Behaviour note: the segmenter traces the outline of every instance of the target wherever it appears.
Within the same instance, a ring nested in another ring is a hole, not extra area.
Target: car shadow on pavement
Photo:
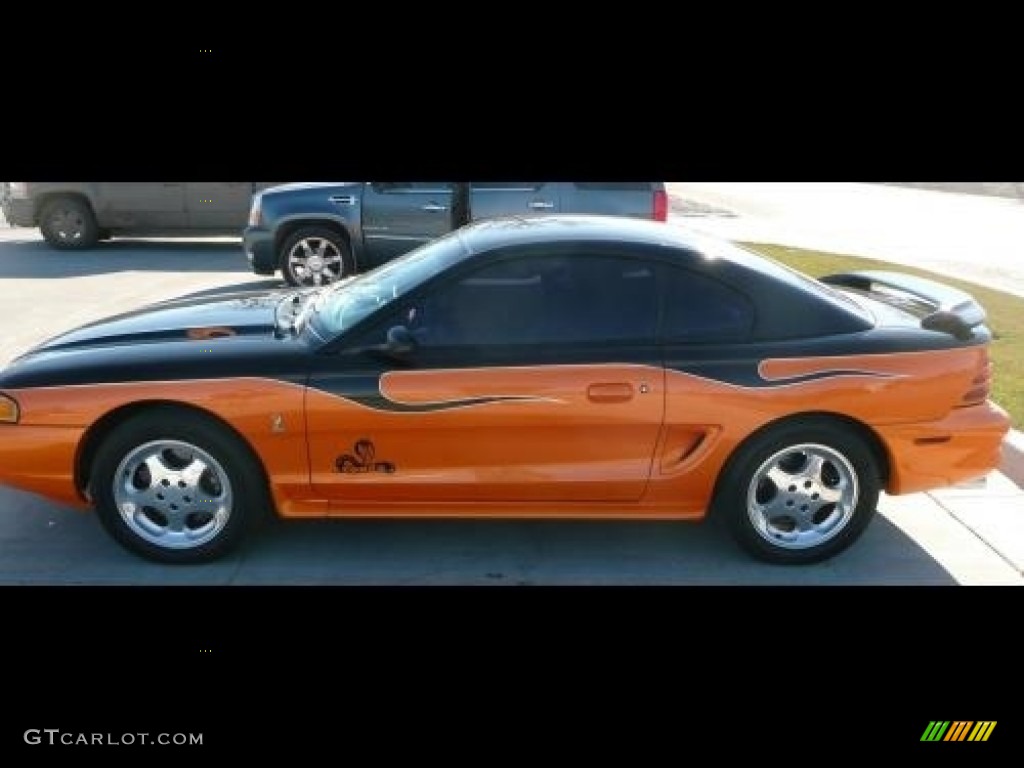
[[[66,251],[54,249],[41,240],[23,241],[0,240],[0,278],[47,278],[74,277],[125,271],[232,272],[251,274],[240,243],[236,241],[216,242],[205,241],[195,242],[120,240],[101,243],[94,248],[82,251]]]
[[[718,523],[586,521],[430,521],[384,520],[288,521],[276,524],[271,535],[263,535],[247,547],[232,583],[250,585],[297,584],[324,585],[497,585],[604,586],[685,585],[698,586],[957,585],[957,581],[930,555],[880,515],[854,547],[829,561],[802,567],[776,566],[752,560],[732,542],[724,528]]]
[[[736,547],[718,522],[505,521],[315,520],[276,521],[245,542],[239,551],[213,564],[173,567],[147,562],[124,551],[105,534],[94,514],[74,512],[32,495],[0,487],[0,506],[7,512],[0,520],[0,584],[177,585],[613,585],[744,586],[954,585],[958,582],[930,555],[884,517],[877,516],[860,541],[849,550],[827,562],[805,567],[772,566],[754,561]]]

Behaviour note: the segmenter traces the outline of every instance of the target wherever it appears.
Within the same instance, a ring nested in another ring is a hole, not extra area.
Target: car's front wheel
[[[834,556],[848,547],[862,534],[875,512],[881,486],[878,464],[872,451],[853,429],[827,422],[799,423],[793,421],[757,435],[738,449],[722,476],[714,504],[716,513],[724,515],[735,538],[752,555],[765,561],[787,564],[813,563]]]
[[[267,508],[267,496],[260,467],[243,442],[225,428],[194,413],[172,409],[157,409],[131,417],[111,433],[100,446],[93,464],[90,488],[100,521],[115,540],[134,553],[153,560],[168,563],[191,563],[207,561],[224,555],[237,545],[251,522]]]
[[[334,230],[326,227],[303,227],[293,233],[284,241],[279,256],[282,273],[289,286],[316,286],[330,284],[350,275],[354,268],[353,258],[349,246],[344,237]]]
[[[89,205],[80,198],[68,196],[55,198],[47,202],[40,213],[40,230],[44,238],[51,246],[61,249],[82,249],[91,247],[96,244],[99,234],[95,217]]]

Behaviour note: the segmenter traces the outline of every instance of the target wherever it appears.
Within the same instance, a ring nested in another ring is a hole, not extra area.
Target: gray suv
[[[239,235],[245,224],[253,193],[279,182],[4,182],[0,194],[0,206],[8,223],[19,226],[39,227],[48,244],[60,249],[81,249],[93,246],[97,241],[118,235],[182,236],[197,235]]]
[[[617,215],[666,221],[669,208],[663,182],[404,182],[341,182],[288,184],[266,189],[254,195],[248,225],[243,234],[244,249],[253,272],[270,276],[280,271],[290,285],[309,286],[331,283],[354,272],[368,270],[451,230],[459,221],[453,214],[458,189],[468,190],[469,216],[474,220],[505,216],[574,213]]]

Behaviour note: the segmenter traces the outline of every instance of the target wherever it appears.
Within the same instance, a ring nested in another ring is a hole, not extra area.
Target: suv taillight
[[[248,221],[248,225],[251,227],[257,227],[261,225],[262,192],[256,192],[252,197]]]
[[[988,351],[986,349],[978,371],[972,380],[970,389],[962,396],[961,407],[976,405],[984,403],[990,395],[993,371],[993,367],[988,355]]]
[[[657,190],[654,192],[653,207],[653,218],[655,221],[666,222],[668,217],[668,196],[666,190]]]

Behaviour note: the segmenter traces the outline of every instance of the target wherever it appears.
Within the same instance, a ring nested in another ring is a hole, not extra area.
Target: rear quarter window
[[[666,268],[663,285],[663,309],[660,336],[665,343],[698,343],[743,341],[749,337],[754,324],[755,314],[753,302],[744,294],[719,281],[693,271],[676,268]]]

